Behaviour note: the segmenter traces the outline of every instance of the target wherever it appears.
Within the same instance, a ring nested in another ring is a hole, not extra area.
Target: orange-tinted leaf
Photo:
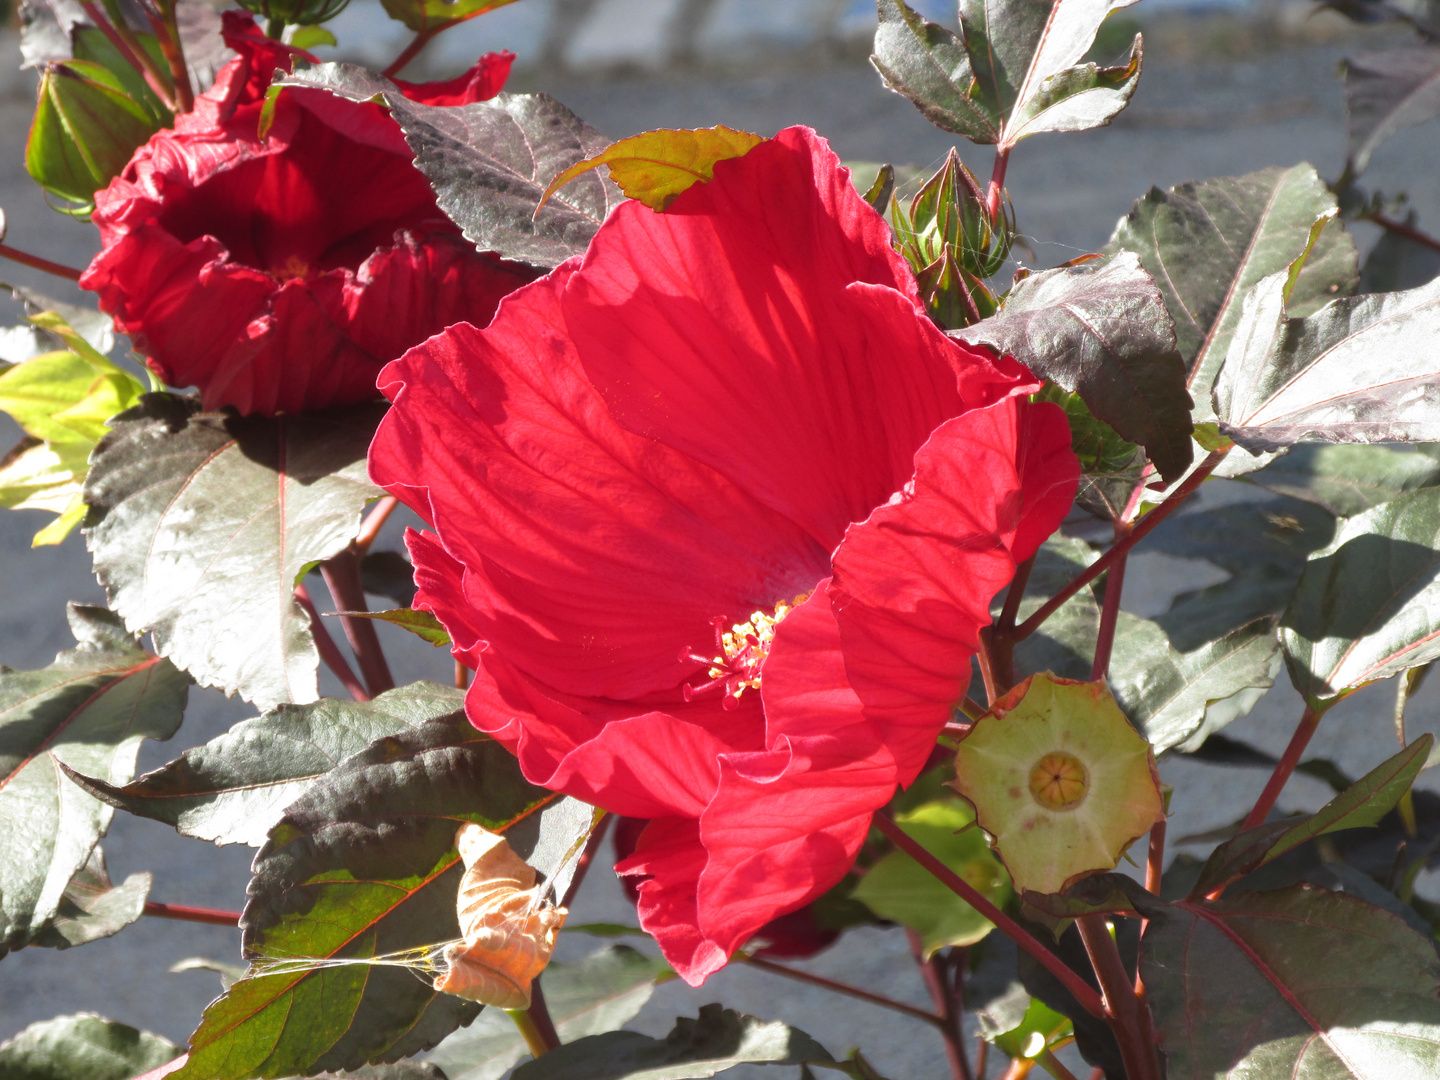
[[[644,133],[614,143],[599,154],[579,162],[557,175],[546,188],[540,203],[542,207],[556,191],[577,177],[604,164],[609,167],[611,177],[627,197],[634,199],[655,210],[663,210],[681,193],[696,183],[712,179],[715,164],[719,161],[742,156],[764,140],[760,136],[722,126],[705,129],[663,129]]]

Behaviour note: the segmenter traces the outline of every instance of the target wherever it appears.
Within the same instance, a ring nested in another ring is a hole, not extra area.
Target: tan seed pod
[[[466,870],[457,895],[457,909],[463,940],[447,946],[443,956],[445,971],[435,979],[435,989],[477,1002],[506,1009],[524,1009],[530,1006],[532,980],[549,964],[557,932],[564,923],[568,912],[542,899],[543,888],[536,885],[536,871],[515,854],[504,837],[474,824],[465,824],[457,833],[456,843]]]

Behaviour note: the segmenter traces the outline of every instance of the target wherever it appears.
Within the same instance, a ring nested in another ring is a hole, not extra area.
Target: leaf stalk
[[[312,634],[321,659],[337,677],[355,701],[370,701],[370,696],[353,671],[324,625],[304,585],[295,586],[294,594],[297,601],[310,617]]]
[[[1103,916],[1092,914],[1077,918],[1077,927],[1098,978],[1104,998],[1106,1019],[1119,1045],[1127,1080],[1160,1080],[1160,1067],[1154,1043],[1143,1036],[1148,1027],[1141,1015],[1143,1008]]]
[[[895,1011],[943,1029],[944,1021],[940,1016],[922,1009],[863,989],[849,984],[830,979],[738,951],[734,958],[760,970],[764,971]]]
[[[378,637],[373,620],[341,614],[342,626],[356,658],[368,693],[372,698],[393,688],[395,684]],[[344,611],[364,612],[368,610],[360,574],[358,552],[352,547],[321,563],[321,574],[338,608]]]
[[[0,242],[0,256],[23,265],[60,277],[77,282],[81,276],[81,271],[51,261],[38,256],[30,255]]]
[[[239,912],[146,901],[143,908],[143,915],[174,920],[224,926],[236,928],[241,917]]]

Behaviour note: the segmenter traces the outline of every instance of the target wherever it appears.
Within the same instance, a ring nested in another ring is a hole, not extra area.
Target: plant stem
[[[144,1073],[134,1078],[134,1080],[160,1080],[172,1073],[177,1072],[188,1062],[188,1054],[183,1054],[169,1062]]]
[[[73,281],[78,281],[81,276],[81,271],[23,252],[0,242],[0,257]]]
[[[1253,828],[1265,821],[1318,726],[1323,714],[1307,704],[1288,746],[1273,771],[1264,789],[1242,825],[1242,830]]]
[[[542,977],[537,975],[532,984],[531,993],[531,1003],[528,1014],[546,1048],[552,1050],[560,1046],[561,1042],[549,1012],[542,986]]]
[[[1058,1060],[1050,1050],[1044,1049],[1035,1059],[1036,1063],[1048,1073],[1057,1080],[1078,1080],[1071,1071]]]
[[[855,986],[833,980],[768,960],[737,951],[734,957],[755,968],[857,999],[898,1012],[943,1029],[945,1021],[938,1015],[893,999],[873,993]]]
[[[1009,149],[997,150],[994,165],[986,196],[987,203],[986,210],[991,222],[996,222],[999,215],[1010,151]]]
[[[532,1016],[527,1010],[519,1009],[506,1009],[507,1013],[524,1039],[532,1056],[537,1059],[552,1049],[547,1044],[535,1024]],[[532,995],[535,987],[532,983]]]
[[[976,657],[980,671],[988,705],[993,706],[1001,692],[998,685],[992,649],[994,636],[990,627],[981,628],[979,639],[980,647]]]
[[[436,36],[442,30],[456,23],[446,23],[437,27],[425,29],[417,32],[415,37],[410,43],[381,74],[388,79],[397,75],[422,51],[432,38]]]
[[[146,901],[143,908],[143,914],[147,916],[236,928],[242,915],[237,912]]]
[[[964,1048],[962,1027],[953,1007],[953,999],[944,964],[938,955],[925,960],[923,941],[919,933],[908,927],[906,933],[912,955],[925,983],[929,994],[940,1015],[940,1031],[944,1039],[953,1080],[974,1080]]]
[[[1097,637],[1091,676],[1091,682],[1100,681],[1107,676],[1118,618],[1128,556],[1128,552],[1116,557],[1106,576],[1105,594]]]
[[[1019,608],[1023,600],[1024,593],[1035,562],[1035,555],[1018,565],[1009,587],[1001,613],[995,625],[997,633],[1004,634],[1014,628]]]
[[[1077,918],[1077,926],[1099,981],[1104,998],[1106,1017],[1119,1046],[1127,1080],[1159,1080],[1161,1074],[1155,1044],[1143,1038],[1146,1026],[1141,1017],[1141,1005],[1103,916],[1091,914]]]
[[[369,694],[373,697],[394,688],[395,684],[378,637],[373,620],[345,615],[341,617],[345,633],[357,660]],[[321,572],[336,604],[343,611],[368,611],[360,575],[358,554],[351,548],[321,563]]]
[[[989,1044],[982,1035],[977,1036],[976,1074],[977,1080],[986,1080],[986,1075],[988,1063],[988,1056]]]
[[[1413,227],[1378,213],[1366,215],[1365,219],[1369,220],[1387,230],[1432,250],[1440,252],[1440,241],[1433,237]]]
[[[304,585],[295,586],[294,593],[297,601],[310,617],[312,633],[319,655],[356,701],[370,701],[370,696],[357,678],[325,627]]]
[[[470,669],[461,661],[457,659],[455,662],[455,667],[454,684],[456,688],[463,690],[468,689],[469,683]]]
[[[1098,1018],[1104,1018],[1104,1007],[1099,994],[1057,956],[1015,921],[998,908],[908,835],[883,811],[877,811],[872,822],[883,834],[1014,941],[1059,980],[1085,1010]]]
[[[1115,543],[1091,565],[1007,636],[1018,642],[1029,636],[1052,614],[1082,589],[1104,573],[1116,561],[1157,526],[1195,491],[1218,465],[1228,451],[1228,447],[1211,453],[1174,492]]]
[[[93,0],[80,0],[87,15],[127,63],[140,74],[150,88],[167,108],[174,112],[175,106],[173,95],[160,76],[160,71],[142,47],[122,17],[123,31],[111,22],[99,9]]]
[[[577,893],[587,874],[590,867],[610,828],[614,815],[606,814],[594,827],[577,862],[576,869],[563,898],[559,900],[558,906],[568,908]]]
[[[387,495],[377,501],[364,521],[359,533],[352,543],[353,548],[360,557],[367,554],[389,517],[399,504],[397,496]]]
[[[194,96],[178,27],[176,0],[171,0],[167,3],[162,0],[160,4],[162,19],[150,18],[161,52],[168,64],[175,88],[175,99],[179,111],[188,113],[194,106]]]

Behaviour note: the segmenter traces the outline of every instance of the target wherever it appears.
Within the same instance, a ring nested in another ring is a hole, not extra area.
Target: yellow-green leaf
[[[716,162],[742,156],[765,140],[754,134],[721,126],[704,129],[660,129],[617,141],[599,154],[579,162],[557,175],[543,193],[541,207],[556,191],[577,177],[604,164],[609,167],[611,177],[626,196],[656,210],[663,210],[680,194],[697,183],[712,179]]]

